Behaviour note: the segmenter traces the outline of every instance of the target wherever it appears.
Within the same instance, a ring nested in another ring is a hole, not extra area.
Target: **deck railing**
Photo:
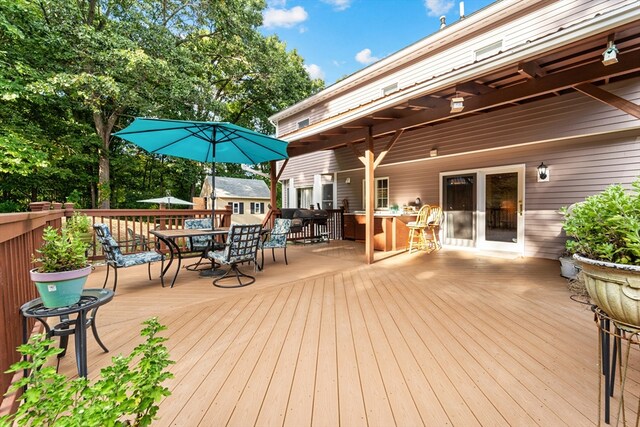
[[[65,215],[65,210],[60,209],[46,211],[9,214],[0,214],[0,301],[0,321],[2,325],[0,329],[0,381],[0,391],[3,395],[11,381],[11,375],[3,373],[20,357],[15,348],[22,343],[22,322],[19,312],[19,307],[26,302],[38,296],[36,288],[30,279],[29,271],[32,267],[32,258],[35,253],[35,249],[41,247],[43,230],[48,226],[59,227]],[[0,403],[4,397],[0,396]]]
[[[0,393],[6,390],[13,378],[4,372],[20,357],[15,348],[22,343],[22,322],[19,312],[19,307],[26,302],[38,296],[37,291],[30,279],[29,270],[33,268],[32,259],[36,249],[41,246],[43,230],[47,226],[60,227],[65,220],[75,212],[71,205],[63,209],[57,204],[54,210],[49,210],[49,203],[32,203],[32,210],[39,209],[45,210],[25,213],[0,214],[0,295],[2,303],[0,307],[0,320],[3,326],[0,331]],[[114,237],[121,245],[121,249],[125,254],[144,250],[143,246],[138,243],[142,240],[153,241],[154,237],[149,231],[158,228],[182,228],[186,218],[205,218],[211,215],[211,210],[183,209],[165,209],[157,210],[135,209],[93,209],[95,210],[77,210],[91,218],[91,224],[104,223],[108,225]],[[328,210],[329,214],[326,227],[315,224],[306,227],[300,232],[291,235],[291,239],[297,241],[308,241],[316,239],[325,233],[330,240],[342,239],[343,221],[343,210]],[[216,210],[216,226],[228,226],[231,221],[231,210]],[[102,259],[102,249],[96,244],[95,237],[87,253],[90,259],[97,260]]]

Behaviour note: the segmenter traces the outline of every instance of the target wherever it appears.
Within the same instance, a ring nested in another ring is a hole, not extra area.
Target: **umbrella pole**
[[[211,225],[212,231],[215,230],[215,210],[216,206],[215,185],[215,162],[212,162],[211,172],[212,180],[211,199],[212,203],[211,220]]]

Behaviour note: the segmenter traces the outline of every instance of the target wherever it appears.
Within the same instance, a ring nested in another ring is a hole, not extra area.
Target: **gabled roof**
[[[216,177],[215,180],[216,197],[252,198],[259,199],[270,199],[270,191],[266,183],[261,180],[226,177]],[[201,197],[210,197],[211,176],[207,176],[201,192]]]

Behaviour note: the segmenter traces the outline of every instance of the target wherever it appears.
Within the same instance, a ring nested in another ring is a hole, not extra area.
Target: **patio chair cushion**
[[[229,231],[227,239],[227,243],[224,250],[208,251],[208,257],[220,263],[227,264],[238,263],[250,261],[255,261],[257,245],[253,243],[259,240],[260,236],[261,226],[257,225],[249,225],[245,226],[235,225]],[[234,233],[234,228],[245,228],[244,240],[242,235]]]
[[[267,240],[261,243],[261,248],[282,248],[286,246],[287,242],[287,234],[289,233],[292,221],[289,219],[277,218],[273,227]]]
[[[160,261],[164,260],[164,255],[154,251],[148,251],[139,253],[127,255],[121,255],[122,258],[117,266],[120,267],[128,267],[153,262]]]
[[[211,236],[195,236],[191,238],[186,240],[186,245],[189,250],[197,251],[206,249],[210,245],[212,238]],[[211,229],[211,218],[201,218],[197,219],[184,219],[184,229]]]

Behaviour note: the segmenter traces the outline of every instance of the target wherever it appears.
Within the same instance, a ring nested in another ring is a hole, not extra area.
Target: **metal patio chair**
[[[264,266],[264,249],[271,249],[274,263],[276,261],[275,254],[275,249],[283,249],[285,264],[288,265],[287,255],[286,251],[287,245],[287,237],[291,227],[291,219],[275,218],[274,227],[269,233],[265,240],[260,242],[261,256],[261,264],[260,269],[262,270]]]
[[[213,284],[218,287],[231,288],[246,286],[255,282],[255,277],[244,273],[238,269],[238,265],[244,263],[249,262],[254,262],[254,271],[257,267],[257,253],[261,236],[262,224],[235,224],[229,231],[224,250],[208,251],[208,257],[221,265],[227,265],[231,267],[220,277],[214,279]],[[238,285],[225,285],[218,283],[223,280],[228,279],[233,277],[237,278]],[[241,278],[248,278],[248,282],[243,282]]]
[[[155,250],[126,255],[122,254],[119,243],[112,237],[109,227],[105,224],[97,223],[93,225],[98,241],[101,243],[104,254],[107,267],[107,272],[103,288],[105,288],[109,277],[110,268],[114,270],[114,280],[113,291],[115,292],[117,285],[117,272],[119,268],[125,268],[138,265],[148,264],[148,270],[149,280],[151,280],[151,263],[161,261],[161,273],[163,269],[165,256]],[[164,287],[163,274],[160,275],[162,287]]]

